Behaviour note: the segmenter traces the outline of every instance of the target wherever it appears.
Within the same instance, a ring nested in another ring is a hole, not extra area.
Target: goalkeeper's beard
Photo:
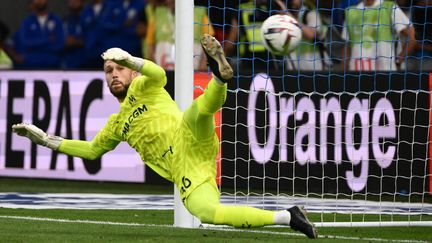
[[[120,83],[122,87],[120,90],[118,87],[116,88],[113,87],[113,85],[112,83],[109,87],[110,91],[113,95],[114,96],[119,99],[124,99],[126,96],[130,83],[125,84],[120,82]]]

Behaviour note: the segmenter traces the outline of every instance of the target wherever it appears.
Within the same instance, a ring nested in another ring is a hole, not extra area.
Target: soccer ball
[[[268,50],[273,53],[277,55],[287,55],[291,52],[298,47],[302,37],[302,33],[295,18],[288,15],[282,15],[279,14],[271,16],[264,21],[261,27],[261,35],[263,43]]]

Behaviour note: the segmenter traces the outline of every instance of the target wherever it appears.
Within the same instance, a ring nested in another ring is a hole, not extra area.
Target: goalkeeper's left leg
[[[186,208],[195,216],[199,218],[201,222],[219,225],[228,225],[236,227],[248,228],[255,227],[260,227],[268,225],[290,225],[292,229],[300,231],[310,238],[316,238],[317,234],[313,224],[309,222],[305,214],[304,210],[296,206],[284,211],[269,211],[247,206],[231,206],[220,204],[219,199],[219,193],[214,183],[210,182],[205,182],[194,190],[185,201]]]
[[[205,182],[193,191],[186,200],[185,205],[191,213],[200,219],[204,223],[219,224],[228,225],[236,227],[257,227],[274,224],[274,220],[275,212],[263,210],[251,207],[241,206],[229,206],[220,204],[219,199],[219,193],[216,187],[209,182]],[[289,219],[288,219],[286,223],[289,223]]]

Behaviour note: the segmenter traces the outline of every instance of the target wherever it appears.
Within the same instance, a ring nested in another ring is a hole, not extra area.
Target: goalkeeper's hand
[[[129,68],[136,71],[141,71],[142,68],[144,64],[144,59],[132,56],[127,52],[123,50],[120,48],[111,48],[102,53],[101,57],[102,57],[104,61],[108,61],[109,60],[114,62],[118,64]]]
[[[16,124],[12,126],[12,131],[21,136],[27,137],[28,138],[33,142],[40,145],[47,147],[54,150],[58,150],[59,147],[61,142],[62,142],[63,138],[56,136],[47,135],[46,133],[34,125],[30,124],[22,123],[18,124]]]

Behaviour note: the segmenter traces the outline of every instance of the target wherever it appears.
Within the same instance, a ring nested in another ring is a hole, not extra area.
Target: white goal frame
[[[185,111],[192,102],[193,100],[193,90],[194,72],[193,59],[194,17],[194,0],[175,1],[175,82],[175,99],[181,111]],[[174,227],[193,228],[197,228],[201,223],[199,219],[190,214],[188,210],[184,206],[180,198],[180,194],[178,189],[174,184]]]

